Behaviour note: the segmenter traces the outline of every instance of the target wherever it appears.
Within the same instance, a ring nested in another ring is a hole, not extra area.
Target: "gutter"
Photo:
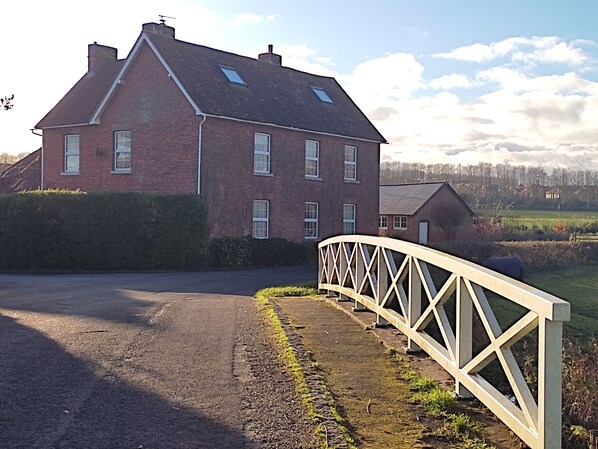
[[[197,194],[200,195],[201,193],[201,171],[202,149],[202,124],[206,121],[207,117],[206,115],[203,115],[203,118],[199,124],[198,129],[198,161],[197,184]]]

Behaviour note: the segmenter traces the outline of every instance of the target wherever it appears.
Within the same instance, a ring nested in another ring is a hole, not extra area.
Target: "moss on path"
[[[351,426],[350,430],[358,447],[377,448],[397,448],[450,447],[443,441],[425,442],[424,435],[430,431],[418,407],[408,403],[412,394],[405,383],[397,379],[397,367],[384,352],[385,348],[378,339],[345,314],[341,313],[326,302],[307,298],[285,298],[276,300],[316,362],[342,414]]]

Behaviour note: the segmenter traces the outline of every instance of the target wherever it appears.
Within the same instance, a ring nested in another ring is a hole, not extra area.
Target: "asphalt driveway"
[[[315,268],[302,267],[281,268],[228,272],[73,275],[0,275],[0,448],[132,448],[276,448],[311,447],[313,431],[290,379],[280,365],[268,337],[268,330],[251,296],[261,287],[294,283],[316,278]]]

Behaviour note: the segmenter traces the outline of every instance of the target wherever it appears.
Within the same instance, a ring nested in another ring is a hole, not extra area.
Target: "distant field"
[[[557,225],[564,225],[569,232],[586,229],[593,226],[598,228],[598,211],[568,211],[546,210],[506,210],[489,213],[483,213],[480,215],[497,215],[502,217],[504,225],[507,229],[518,230],[529,230],[540,229],[544,231],[551,231]]]

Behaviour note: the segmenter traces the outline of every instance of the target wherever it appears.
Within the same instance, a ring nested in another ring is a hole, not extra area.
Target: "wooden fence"
[[[354,300],[357,307],[366,307],[377,314],[378,322],[390,323],[408,337],[408,350],[424,350],[455,379],[456,393],[461,396],[475,396],[531,448],[553,449],[561,447],[562,361],[562,323],[570,318],[570,304],[549,294],[475,264],[419,245],[390,238],[351,235],[331,238],[319,243],[319,288]],[[537,333],[537,382],[530,387],[511,348],[532,332]],[[499,300],[512,303],[524,311],[519,319],[509,325],[499,324],[492,306]],[[496,361],[504,372],[510,388],[508,394],[495,385],[495,381],[482,370]],[[454,317],[446,313],[454,303]],[[474,316],[481,328],[474,332]],[[474,333],[482,331],[485,335],[481,339]],[[431,273],[438,273],[442,276],[433,277]],[[429,331],[436,328],[436,335]]]

